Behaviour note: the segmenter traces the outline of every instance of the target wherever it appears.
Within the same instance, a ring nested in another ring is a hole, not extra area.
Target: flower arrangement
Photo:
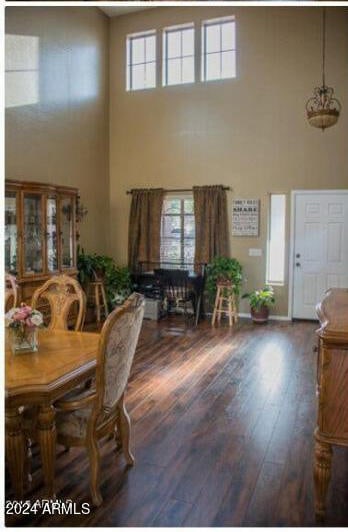
[[[23,303],[22,302],[20,307],[13,308],[5,314],[5,326],[11,330],[12,336],[12,352],[21,351],[37,351],[37,328],[43,326],[43,318],[42,313]]]

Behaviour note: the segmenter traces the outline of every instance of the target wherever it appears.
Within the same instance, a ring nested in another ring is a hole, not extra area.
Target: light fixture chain
[[[326,9],[324,6],[322,16],[322,41],[323,45],[322,52],[322,73],[323,85],[325,88],[325,63],[326,55],[325,57],[326,47]]]

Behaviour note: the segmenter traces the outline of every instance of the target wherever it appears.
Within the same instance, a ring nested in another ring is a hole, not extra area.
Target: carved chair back
[[[48,326],[49,329],[57,329],[64,330],[68,329],[68,323],[69,313],[74,305],[78,305],[78,311],[74,329],[76,331],[83,329],[86,309],[86,298],[85,294],[77,280],[67,275],[64,274],[51,277],[40,287],[34,293],[32,299],[32,308],[38,308],[39,303],[46,299],[50,307],[50,322]]]
[[[127,300],[122,307],[114,310],[108,317],[104,324],[101,334],[99,351],[97,359],[96,382],[96,393],[95,414],[104,418],[116,414],[118,403],[126,388],[141,328],[144,313],[145,303],[144,295],[133,293]]]
[[[12,308],[16,307],[17,303],[17,289],[16,278],[12,275],[5,273],[5,312],[6,312]]]

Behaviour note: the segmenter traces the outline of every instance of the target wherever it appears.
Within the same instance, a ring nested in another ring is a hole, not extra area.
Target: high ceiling
[[[146,6],[147,7],[139,6],[135,7],[131,6],[100,6],[100,8],[104,13],[110,17],[114,17],[123,15],[139,11],[142,11],[146,9],[151,9],[154,7]]]

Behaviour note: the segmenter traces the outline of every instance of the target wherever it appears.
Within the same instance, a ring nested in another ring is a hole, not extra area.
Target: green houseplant
[[[89,282],[101,278],[104,283],[108,304],[110,308],[114,308],[117,304],[122,304],[132,291],[132,284],[130,272],[128,268],[124,266],[117,266],[112,258],[104,255],[92,254],[85,253],[83,249],[79,249],[77,263],[79,281],[86,291]]]
[[[254,323],[265,323],[268,321],[269,313],[269,309],[275,302],[274,294],[272,286],[266,286],[260,290],[254,290],[253,292],[244,294],[241,298],[248,298],[249,300],[251,315],[251,317]]]
[[[214,300],[216,293],[216,285],[218,281],[231,281],[234,287],[233,289],[236,295],[239,296],[242,279],[242,267],[237,259],[220,256],[216,256],[207,266],[206,288],[211,302]]]

